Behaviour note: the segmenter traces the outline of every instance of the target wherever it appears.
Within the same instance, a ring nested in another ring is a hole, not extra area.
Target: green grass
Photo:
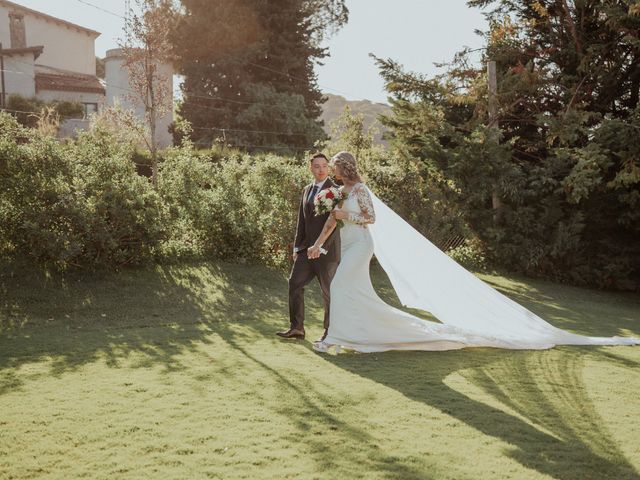
[[[470,479],[489,478],[538,479],[640,479],[640,347],[561,347],[546,351],[506,351],[482,348],[448,352],[390,352],[382,354],[317,355],[309,345],[321,331],[320,295],[315,287],[307,292],[308,341],[281,341],[273,332],[288,325],[286,276],[263,268],[218,263],[159,267],[110,275],[76,276],[63,280],[34,273],[3,273],[0,279],[0,479],[142,479],[248,478],[253,479]],[[640,297],[594,291],[529,280],[484,275],[485,280],[560,327],[591,335],[640,334]],[[377,270],[373,278],[383,297],[397,304],[386,277]]]

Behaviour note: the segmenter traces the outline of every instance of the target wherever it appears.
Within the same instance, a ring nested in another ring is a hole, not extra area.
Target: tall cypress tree
[[[185,78],[180,114],[192,123],[194,139],[205,144],[223,137],[228,143],[252,150],[274,150],[283,151],[309,148],[324,135],[319,117],[323,98],[316,81],[314,64],[329,54],[318,45],[322,36],[346,22],[347,12],[344,1],[320,2],[297,0],[183,0],[184,11],[174,36],[181,70]]]

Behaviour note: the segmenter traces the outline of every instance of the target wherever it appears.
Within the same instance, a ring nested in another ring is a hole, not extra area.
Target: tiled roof
[[[105,89],[98,77],[90,75],[74,74],[60,74],[44,73],[40,72],[35,74],[36,91],[48,90],[51,91],[64,91],[83,92],[105,94]]]

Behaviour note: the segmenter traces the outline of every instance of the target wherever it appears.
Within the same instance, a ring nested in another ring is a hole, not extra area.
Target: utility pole
[[[497,80],[496,61],[489,61],[487,64],[488,88],[488,106],[489,122],[488,124],[491,129],[495,128],[495,135],[492,135],[491,141],[494,141],[497,145],[499,141],[498,130],[499,126],[498,113],[497,88]],[[497,186],[494,186],[492,193],[492,207],[494,211],[494,220],[498,220],[502,204],[499,197]]]
[[[0,94],[0,108],[4,109],[6,107],[5,96],[6,98],[5,76],[4,61],[4,57],[2,53],[3,47],[0,41],[0,86],[2,90]]]

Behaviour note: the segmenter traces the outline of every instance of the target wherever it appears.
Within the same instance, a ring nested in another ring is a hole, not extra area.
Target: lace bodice
[[[375,222],[375,213],[371,197],[367,189],[363,183],[356,183],[351,189],[346,200],[343,204],[342,209],[348,213],[348,221],[354,223],[362,225],[371,224]]]

